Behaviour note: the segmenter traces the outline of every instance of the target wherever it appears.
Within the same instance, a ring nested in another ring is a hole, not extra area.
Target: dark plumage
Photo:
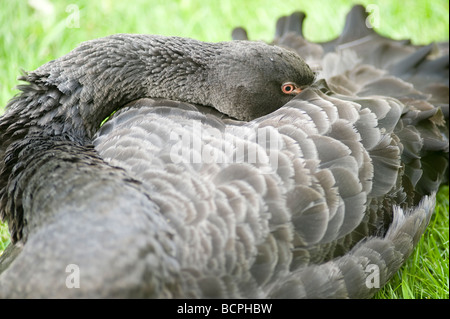
[[[446,178],[448,158],[448,66],[441,58],[431,59],[426,49],[379,37],[373,30],[353,32],[347,27],[339,39],[322,45],[308,43],[301,35],[303,15],[297,13],[278,21],[275,42],[290,49],[246,41],[209,44],[188,39],[138,35],[117,35],[84,43],[72,52],[25,75],[21,95],[12,100],[0,121],[0,214],[8,222],[14,242],[0,259],[0,297],[132,297],[359,298],[372,296],[402,265],[426,228],[434,206],[434,192]],[[65,281],[67,264],[80,267],[80,289],[67,289]],[[366,42],[353,42],[361,37],[393,49],[367,55]],[[365,13],[358,5],[348,16],[360,29]],[[282,93],[282,85],[292,82],[303,91],[295,97]],[[367,284],[367,275],[376,266],[380,286]],[[313,72],[292,49],[301,53],[319,75],[316,84]],[[248,36],[241,28],[233,34],[243,41]],[[102,121],[117,109],[116,113],[100,128]],[[432,80],[425,85],[419,79],[425,76]],[[376,66],[365,64],[371,61],[384,61]],[[423,84],[415,88],[405,80]]]
[[[98,129],[105,118],[128,102],[144,97],[164,98],[190,102],[205,106],[212,106],[218,111],[241,120],[248,120],[268,113],[280,107],[291,99],[293,95],[284,94],[280,88],[284,82],[293,82],[302,87],[313,83],[314,75],[299,56],[288,51],[261,43],[236,42],[206,43],[190,39],[145,35],[121,34],[86,42],[68,54],[25,75],[21,79],[30,83],[19,87],[24,93],[10,102],[0,124],[2,143],[0,159],[13,157],[12,162],[25,161],[26,157],[16,158],[19,149],[31,150],[29,156],[34,157],[43,142],[50,150],[54,143],[76,142],[84,146]],[[18,215],[22,208],[14,203],[6,204],[13,199],[6,194],[8,187],[3,184],[0,190],[2,201],[2,216],[14,216],[9,218],[13,240],[20,239],[22,218]],[[3,168],[2,182],[10,183],[13,164]]]

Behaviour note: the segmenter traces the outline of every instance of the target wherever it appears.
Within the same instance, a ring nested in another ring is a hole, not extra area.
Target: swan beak
[[[297,88],[291,92],[293,93],[291,94],[295,94],[296,95],[300,93],[301,91],[302,93],[302,88]]]

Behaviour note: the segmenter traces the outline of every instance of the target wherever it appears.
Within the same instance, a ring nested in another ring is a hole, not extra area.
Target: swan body
[[[124,297],[173,298],[366,298],[372,296],[402,266],[425,230],[434,208],[436,190],[446,179],[448,156],[448,83],[448,65],[441,58],[429,59],[429,51],[379,37],[373,31],[359,35],[387,45],[387,56],[396,51],[394,62],[372,65],[360,58],[362,48],[347,35],[323,45],[307,43],[301,36],[301,14],[279,19],[275,42],[287,49],[244,40],[247,33],[234,32],[242,41],[210,44],[188,39],[138,35],[118,35],[88,42],[66,55],[22,77],[30,83],[21,87],[23,93],[11,101],[0,121],[0,213],[8,222],[14,242],[0,259],[0,297]],[[73,267],[79,270],[80,289],[69,289],[66,278]],[[294,83],[302,92],[294,97],[279,90],[284,83]],[[363,20],[360,6],[350,13],[349,20]],[[319,75],[317,80],[308,65],[293,50],[299,52]],[[431,80],[425,85],[417,79],[428,74]],[[353,50],[344,52],[335,48],[345,44]],[[100,128],[103,119],[115,112]]]

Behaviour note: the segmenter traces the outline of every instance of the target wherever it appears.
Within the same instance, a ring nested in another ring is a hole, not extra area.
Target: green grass
[[[8,226],[7,223],[1,224],[0,222],[0,256],[2,251],[3,252],[9,244],[10,242],[10,238],[7,226]]]
[[[171,1],[163,0],[115,1],[111,0],[53,1],[54,11],[49,16],[29,6],[26,0],[9,1],[0,0],[0,110],[18,92],[15,88],[20,70],[32,70],[46,62],[65,54],[83,41],[116,33],[148,33],[191,37],[206,41],[222,41],[230,39],[231,30],[238,25],[247,28],[251,39],[270,41],[274,33],[276,20],[279,16],[289,14],[298,9],[308,13],[304,28],[306,38],[313,41],[326,41],[338,35],[342,29],[346,14],[353,3],[376,4],[379,13],[377,31],[396,39],[410,38],[416,44],[426,44],[432,41],[449,40],[449,1],[393,1],[389,0],[333,1],[285,0],[281,1],[265,0],[238,0],[220,1],[186,0]],[[441,190],[436,211],[427,232],[408,262],[386,287],[377,294],[377,298],[449,298],[448,281],[448,187]],[[9,239],[6,224],[0,224],[0,252],[8,245]],[[78,9],[79,17],[77,26],[76,12],[72,9]]]
[[[443,186],[438,194],[437,199],[438,204],[426,232],[422,237],[417,247],[406,263],[402,268],[392,279],[374,298],[385,299],[389,298],[404,299],[418,298],[423,299],[449,299],[449,250],[449,186]]]

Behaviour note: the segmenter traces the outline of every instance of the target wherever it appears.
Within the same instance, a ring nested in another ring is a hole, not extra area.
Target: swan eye
[[[297,94],[301,92],[301,89],[297,87],[294,83],[288,82],[289,83],[284,83],[281,88],[283,93],[288,94]]]

